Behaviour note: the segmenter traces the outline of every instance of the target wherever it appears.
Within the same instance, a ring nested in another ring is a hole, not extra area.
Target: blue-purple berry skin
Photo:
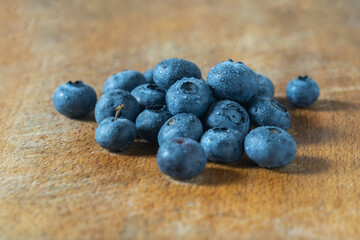
[[[95,134],[95,138],[97,143],[103,148],[113,151],[122,151],[134,141],[137,135],[135,124],[131,121],[127,119],[120,118],[116,119],[116,121],[114,117],[108,117],[101,122],[96,129]]]
[[[114,117],[116,112],[114,109],[123,104],[124,104],[125,108],[121,112],[121,118],[126,118],[134,122],[140,111],[140,107],[136,99],[127,91],[119,89],[114,89],[116,90],[111,90],[102,95],[97,103],[95,107],[95,119],[98,124],[102,122],[106,118],[110,117]]]
[[[103,92],[104,93],[108,92],[108,91],[116,89],[120,89],[125,90],[130,92],[131,91],[138,86],[147,83],[147,81],[143,74],[137,71],[131,70],[125,70],[127,71],[120,72],[113,75],[108,78],[104,85]]]
[[[211,91],[207,84],[202,79],[188,78],[183,78],[172,85],[168,90],[166,94],[166,103],[171,114],[175,115],[179,113],[191,113],[198,117],[202,116],[207,110],[212,99]]]
[[[207,76],[207,83],[211,88],[216,98],[222,100],[231,100],[240,103],[246,103],[257,94],[258,90],[258,82],[256,78],[256,74],[248,67],[244,64],[240,62],[234,63],[230,58],[230,60],[220,63],[213,67],[210,71]]]
[[[240,159],[243,154],[244,150],[244,135],[239,132],[239,131],[231,129],[225,128],[212,128],[205,132],[202,137],[200,142],[206,154],[209,161],[220,163],[228,163],[236,161]]]
[[[296,143],[292,136],[284,130],[280,128],[272,126],[266,126],[253,129],[245,138],[245,151],[248,157],[257,164],[262,167],[268,168],[272,168],[284,166],[290,163],[294,158],[296,154],[297,148]]]
[[[165,105],[165,100],[166,92],[158,87],[156,84],[144,84],[137,87],[131,91],[131,95],[137,100],[140,106],[141,110],[145,109],[147,107],[159,105]]]
[[[181,113],[177,114],[166,121],[160,129],[158,135],[158,140],[159,146],[166,142],[174,138],[181,137],[190,138],[196,141],[199,141],[203,132],[203,127],[201,121],[194,115],[190,113]]]
[[[155,83],[153,79],[153,69],[148,69],[150,70],[145,71],[143,74],[146,79],[147,83],[155,84],[153,83]]]
[[[312,104],[318,99],[320,92],[320,90],[318,84],[311,78],[307,76],[299,76],[299,77],[292,80],[288,83],[286,90],[287,97],[290,102],[293,106],[301,108],[306,107]]]
[[[158,151],[157,156],[157,163],[159,168],[164,174],[169,176],[174,179],[179,180],[183,180],[191,178],[196,176],[203,172],[207,161],[205,152],[199,143],[191,139],[187,138],[175,138],[161,145]]]
[[[94,108],[96,103],[97,97],[96,93],[92,87],[86,84],[81,81],[74,81],[76,82],[69,81],[69,82],[58,87],[54,92],[52,97],[53,103],[57,111],[62,114],[70,118],[77,118],[82,117],[86,115],[91,112]]]
[[[257,73],[256,75],[258,83],[258,92],[256,96],[261,97],[265,97],[273,99],[274,97],[274,86],[271,80],[267,77],[261,74]]]
[[[158,63],[155,68],[153,72],[153,79],[156,84],[161,88],[165,90],[169,89],[176,81],[180,80],[185,77],[191,78],[192,77],[199,79],[203,78],[202,77],[201,72],[198,66],[192,62],[183,59],[175,58],[168,58]]]

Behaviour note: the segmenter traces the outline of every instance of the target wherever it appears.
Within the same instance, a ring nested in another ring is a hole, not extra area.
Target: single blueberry
[[[95,118],[97,123],[101,123],[105,118],[110,117],[114,117],[116,112],[115,108],[124,103],[125,109],[122,110],[121,118],[126,118],[134,122],[140,111],[140,108],[138,103],[134,97],[127,91],[119,89],[114,89],[116,90],[111,90],[107,92],[100,98],[95,107]]]
[[[247,108],[250,119],[252,125],[256,127],[261,126],[275,126],[287,130],[289,129],[291,121],[289,112],[283,105],[273,99],[260,97],[255,99],[247,105]]]
[[[286,165],[292,161],[295,157],[297,148],[296,143],[292,136],[281,128],[270,126],[265,126],[253,129],[245,138],[245,152],[249,158],[260,166],[268,168],[279,167]]]
[[[178,180],[182,180],[191,178],[201,173],[204,169],[207,161],[205,152],[199,143],[191,139],[187,138],[175,138],[161,145],[158,151],[157,156],[157,163],[160,170],[166,175]]]
[[[137,71],[132,70],[128,70],[126,71],[120,72],[113,75],[108,78],[104,85],[103,92],[103,94],[110,90],[119,89],[125,90],[130,92],[131,91],[139,85],[147,83],[147,81],[143,74]]]
[[[258,92],[256,96],[263,97],[272,98],[273,100],[274,96],[274,86],[271,80],[265,76],[261,74],[256,74],[257,79],[258,83]]]
[[[212,128],[204,133],[201,139],[201,145],[205,151],[208,160],[214,162],[223,163],[227,163],[236,161],[240,159],[243,154],[244,150],[244,135],[239,132],[239,131],[231,129],[225,128]]]
[[[153,79],[156,84],[161,88],[165,90],[169,89],[171,85],[175,83],[178,80],[180,80],[185,77],[191,78],[192,77],[199,79],[202,77],[199,67],[195,64],[189,61],[183,59],[175,58],[168,58],[158,63],[155,68],[153,72]]]
[[[248,132],[250,124],[250,120],[248,114],[244,108],[239,104],[233,101],[227,100],[222,100],[213,104],[205,116],[205,124],[206,128],[226,128],[233,129],[238,131],[245,136]]]
[[[148,69],[150,70],[145,71],[143,74],[146,79],[147,83],[151,83],[153,84],[155,83],[153,79],[153,69]]]
[[[158,133],[163,124],[172,116],[167,109],[165,105],[157,105],[159,106],[154,106],[148,107],[142,112],[139,114],[136,120],[136,126],[138,135],[149,142],[157,142],[157,139]]]
[[[146,108],[146,107],[158,105],[165,105],[165,98],[166,92],[158,87],[157,85],[153,84],[144,84],[137,87],[131,91],[131,95],[135,97],[135,98],[138,102],[142,110]]]
[[[305,107],[310,105],[315,102],[318,98],[319,96],[320,90],[318,85],[314,80],[307,76],[299,76],[299,77],[292,80],[288,83],[286,90],[287,97],[291,104],[295,106],[296,107]]]
[[[171,114],[175,115],[179,113],[191,113],[198,117],[204,114],[207,110],[209,106],[211,99],[211,91],[207,84],[203,80],[199,79],[191,78],[183,78],[172,85],[169,89],[166,94],[166,103]]]
[[[70,118],[78,118],[86,115],[94,109],[96,103],[97,97],[96,93],[92,87],[86,84],[81,81],[74,81],[76,82],[69,81],[69,82],[58,87],[53,94],[52,98],[54,106],[58,112]]]
[[[244,103],[248,102],[251,98],[257,94],[258,90],[258,83],[256,79],[256,74],[248,67],[244,64],[240,62],[235,63],[231,60],[224,62],[220,63],[213,67],[208,74],[206,83],[211,87],[216,98],[224,100],[232,100],[240,103]]]
[[[177,137],[183,137],[190,138],[197,141],[199,140],[203,132],[203,128],[201,122],[197,117],[190,113],[180,113],[182,114],[177,114],[166,121],[160,129],[158,135],[158,140],[159,146],[165,142]]]

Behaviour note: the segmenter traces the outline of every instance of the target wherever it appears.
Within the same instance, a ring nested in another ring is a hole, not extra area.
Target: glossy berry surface
[[[294,158],[296,154],[297,147],[295,141],[292,136],[282,129],[280,128],[269,126],[261,127],[254,129],[246,136],[245,141],[245,152],[249,158],[260,166],[268,168],[279,167],[289,164]]]
[[[158,133],[163,124],[172,116],[167,109],[165,105],[160,105],[158,106],[152,106],[147,108],[142,112],[139,115],[136,120],[136,124],[137,132],[140,138],[142,138],[148,141],[149,142],[157,142],[157,139]]]
[[[165,100],[166,92],[158,87],[157,85],[153,84],[144,84],[137,87],[131,91],[131,95],[137,100],[142,110],[146,108],[147,107],[158,105],[165,105]]]
[[[161,145],[158,151],[157,156],[157,163],[160,170],[166,175],[178,180],[182,180],[191,178],[201,173],[204,169],[207,161],[205,152],[199,143],[191,139],[187,138],[175,138]]]
[[[94,108],[96,103],[97,97],[96,93],[92,87],[86,84],[81,81],[74,81],[76,82],[69,81],[69,82],[58,87],[53,94],[52,98],[54,106],[58,112],[70,118],[77,118],[82,117],[86,115],[91,112]]]
[[[140,111],[140,108],[138,103],[134,97],[127,91],[119,89],[115,90],[111,90],[107,92],[100,98],[95,107],[95,118],[97,123],[100,123],[106,118],[115,116],[115,109],[120,105],[124,104],[125,108],[121,111],[121,118],[126,118],[134,122]]]
[[[244,103],[249,101],[253,97],[257,94],[258,90],[258,83],[256,79],[256,74],[248,67],[244,64],[240,62],[235,63],[231,60],[229,60],[218,64],[212,68],[208,74],[206,83],[210,86],[216,98],[224,100],[232,100],[240,103]]]
[[[238,131],[245,136],[248,132],[250,124],[249,116],[245,109],[239,104],[233,101],[227,100],[223,100],[217,102],[211,106],[209,110],[205,116],[205,124],[206,128],[226,128],[233,129]]]
[[[200,142],[206,154],[208,160],[214,162],[223,163],[227,163],[236,161],[240,159],[243,154],[244,150],[244,136],[239,131],[231,129],[225,128],[212,128],[205,132],[202,137]]]
[[[304,107],[308,106],[312,104],[318,99],[320,92],[319,86],[318,85],[314,80],[307,76],[298,76],[300,77],[294,79],[288,83],[286,90],[287,97],[293,106],[298,107]]]
[[[114,117],[108,117],[101,122],[96,129],[95,134],[95,138],[97,143],[103,148],[114,151],[122,151],[133,142],[137,135],[136,130],[135,124],[131,121],[127,119],[120,118],[116,119],[116,121]]]
[[[258,83],[258,92],[256,96],[261,97],[274,98],[274,86],[271,80],[265,76],[257,73],[256,76]]]
[[[261,126],[275,126],[287,130],[289,129],[291,121],[289,112],[283,105],[273,99],[260,97],[253,100],[247,107],[248,112],[252,125],[256,127]]]
[[[169,89],[175,82],[184,78],[185,77],[191,78],[192,77],[199,79],[202,77],[199,67],[195,64],[187,60],[176,58],[168,58],[158,63],[155,68],[153,72],[153,78],[155,83],[161,88],[165,90]]]
[[[131,91],[138,86],[147,83],[147,81],[143,74],[137,71],[132,70],[128,70],[126,71],[120,72],[113,75],[108,78],[104,85],[103,92],[104,93],[108,92],[109,90],[120,89],[125,90],[130,92]]]
[[[166,94],[166,103],[171,114],[175,115],[179,113],[191,113],[198,117],[203,115],[207,110],[212,99],[210,87],[204,81],[200,79],[190,78],[183,78],[172,85],[168,90]]]
[[[146,79],[147,83],[155,83],[153,79],[153,69],[148,69],[150,70],[145,71],[143,74]]]
[[[158,134],[158,140],[159,146],[166,142],[174,138],[179,137],[184,137],[192,139],[198,142],[203,132],[203,128],[201,122],[197,117],[192,114],[188,113],[182,113],[174,116],[167,120],[163,125],[160,130]]]

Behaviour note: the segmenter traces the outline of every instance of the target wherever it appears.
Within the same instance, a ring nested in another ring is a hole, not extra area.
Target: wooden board
[[[114,1],[48,1],[44,0],[22,1],[1,1],[0,30],[0,239],[360,239],[360,159],[359,155],[360,85],[360,2],[356,0],[340,1],[282,0],[226,1]],[[273,170],[259,168],[246,159],[231,165],[208,164],[203,174],[188,182],[176,182],[161,174],[156,165],[156,148],[144,142],[137,141],[123,153],[114,154],[101,149],[94,140],[96,124],[91,116],[80,120],[71,120],[57,113],[51,101],[52,93],[57,86],[69,80],[81,79],[93,86],[100,97],[104,81],[112,74],[127,69],[147,70],[161,60],[169,57],[181,57],[197,63],[202,70],[204,79],[212,66],[219,62],[230,58],[244,62],[255,70],[269,76],[275,84],[276,98],[289,107],[292,119],[290,131],[299,145],[296,159],[288,166]],[[290,79],[307,73],[318,82],[321,88],[321,96],[317,103],[307,109],[292,109],[285,99],[285,86]]]

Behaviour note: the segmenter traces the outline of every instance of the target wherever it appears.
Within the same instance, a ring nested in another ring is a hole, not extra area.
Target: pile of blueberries
[[[297,149],[295,140],[287,131],[291,123],[289,111],[281,104],[274,100],[274,87],[271,81],[263,75],[256,73],[242,62],[225,61],[214,66],[209,72],[205,82],[198,66],[187,60],[176,58],[162,60],[154,69],[147,71],[143,74],[137,71],[124,71],[113,75],[107,79],[103,89],[103,94],[98,101],[94,89],[81,81],[69,82],[57,88],[53,95],[53,103],[60,113],[71,118],[77,118],[85,116],[95,108],[94,114],[98,126],[95,132],[96,142],[102,147],[111,151],[122,151],[138,137],[159,145],[157,156],[158,167],[165,174],[175,179],[189,179],[199,174],[204,170],[206,162],[229,163],[239,160],[245,152],[249,158],[261,167],[271,168],[284,166],[293,160]],[[288,83],[286,93],[289,100],[295,107],[305,107],[315,102],[319,95],[319,88],[316,82],[308,76],[299,76]]]

